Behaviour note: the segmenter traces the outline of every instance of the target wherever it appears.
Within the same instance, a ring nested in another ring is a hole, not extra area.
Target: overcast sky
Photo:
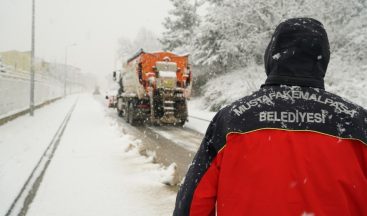
[[[67,60],[69,64],[79,67],[85,72],[100,74],[110,73],[116,67],[115,56],[118,38],[122,36],[134,39],[140,28],[144,27],[159,35],[164,31],[162,23],[168,12],[172,7],[169,0],[36,0],[36,56],[51,62],[57,62],[64,63],[65,53],[65,47],[76,42],[77,46],[69,47]],[[32,0],[0,0],[0,51],[15,50],[25,51],[30,50],[31,32],[31,6]]]

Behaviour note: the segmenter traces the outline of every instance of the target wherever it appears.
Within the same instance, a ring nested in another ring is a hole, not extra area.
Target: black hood
[[[277,85],[281,84],[288,85],[293,85],[309,87],[324,88],[324,78],[330,57],[330,49],[327,34],[322,24],[317,20],[310,18],[294,18],[285,21],[278,25],[266,50],[264,57],[265,67],[267,78],[265,85]]]

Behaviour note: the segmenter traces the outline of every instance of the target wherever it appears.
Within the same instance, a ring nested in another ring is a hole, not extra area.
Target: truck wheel
[[[118,110],[117,108],[118,115],[119,117],[123,117],[123,111],[122,110]]]
[[[129,124],[135,126],[136,124],[136,120],[134,118],[134,110],[133,103],[130,103],[128,108],[127,115],[127,120]]]
[[[123,114],[123,118],[124,118],[126,122],[128,122],[129,114],[129,109],[128,111],[129,107],[124,107],[124,109],[122,109]]]
[[[126,108],[125,106],[125,110],[124,117],[127,123],[129,123],[130,108],[129,107],[130,104],[128,104]]]
[[[122,105],[121,107],[122,100],[121,98],[118,98],[116,104],[114,104],[114,108],[115,106],[119,117],[123,117],[125,113],[124,113]]]

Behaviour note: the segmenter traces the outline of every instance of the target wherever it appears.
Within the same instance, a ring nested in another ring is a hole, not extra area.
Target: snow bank
[[[264,81],[266,76],[263,67],[254,64],[246,68],[236,70],[215,78],[211,80],[203,87],[204,93],[202,97],[202,102],[204,109],[208,109],[211,111],[217,111],[226,105],[230,104],[234,101],[252,93],[253,91],[257,90]]]
[[[254,91],[258,90],[265,81],[266,78],[264,66],[252,65],[246,68],[239,69],[215,78],[211,80],[203,87],[204,93],[202,97],[198,99],[201,103],[204,110],[216,111],[238,99],[250,94]],[[367,109],[367,94],[365,94],[367,87],[367,83],[366,74],[367,66],[362,67],[344,61],[338,56],[331,58],[325,80],[325,89],[330,92],[337,94]]]
[[[215,116],[216,112],[211,112],[206,106],[201,99],[195,99],[188,101],[189,119],[190,120],[186,123],[185,123],[184,127],[192,129],[202,134],[205,134],[210,122],[213,118]]]
[[[178,184],[179,183],[179,179],[177,173],[177,165],[174,163],[173,163],[165,169],[162,170],[161,178],[161,182],[167,185],[174,186]]]

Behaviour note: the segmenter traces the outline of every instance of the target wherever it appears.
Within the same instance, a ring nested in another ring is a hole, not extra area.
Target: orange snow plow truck
[[[192,75],[188,59],[188,55],[179,56],[169,52],[158,52],[150,53],[144,52],[142,49],[128,60],[123,66],[121,71],[113,73],[113,78],[120,86],[117,97],[117,109],[119,116],[125,117],[128,123],[135,125],[147,122],[158,125],[162,124],[179,125],[184,125],[188,118],[187,99],[190,95],[192,83]]]

